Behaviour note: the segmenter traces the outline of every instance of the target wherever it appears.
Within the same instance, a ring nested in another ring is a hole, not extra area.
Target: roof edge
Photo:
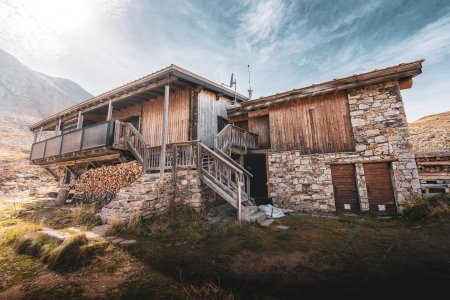
[[[229,112],[238,114],[245,111],[271,106],[270,102],[276,100],[277,100],[275,104],[286,101],[293,100],[296,96],[307,97],[327,93],[338,90],[343,90],[374,83],[378,77],[381,81],[380,82],[384,81],[383,78],[390,78],[386,80],[393,80],[408,77],[414,77],[422,73],[422,63],[426,60],[422,59],[415,61],[401,64],[354,75],[328,81],[317,84],[313,84],[305,87],[258,98],[244,103],[239,107],[229,109]],[[284,97],[286,100],[282,101]]]

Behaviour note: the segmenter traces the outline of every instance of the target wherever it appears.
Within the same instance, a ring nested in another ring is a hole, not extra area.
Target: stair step
[[[274,219],[266,219],[261,222],[258,222],[259,225],[267,227],[271,225],[274,221]]]
[[[242,209],[242,214],[245,215],[249,216],[257,212],[258,211],[258,207],[256,206],[244,206]]]
[[[266,214],[263,212],[257,212],[253,214],[248,216],[248,221],[253,222],[261,223],[262,222],[266,219]]]

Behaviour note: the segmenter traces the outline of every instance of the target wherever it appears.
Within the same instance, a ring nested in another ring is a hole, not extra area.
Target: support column
[[[110,121],[112,118],[112,110],[113,112],[112,100],[110,99],[109,101],[108,108],[107,121]]]
[[[77,129],[80,129],[82,126],[83,120],[83,116],[81,111],[79,111],[77,125]]]
[[[38,135],[37,141],[41,141],[42,137],[42,135],[43,127],[41,126],[39,130]]]
[[[55,127],[55,136],[58,136],[60,134],[61,128],[61,122],[62,124],[61,118],[60,118],[56,126]]]
[[[164,101],[163,120],[161,146],[160,168],[160,176],[162,177],[164,174],[165,163],[166,157],[167,132],[168,123],[169,101],[169,99],[170,87],[168,82],[165,86]]]

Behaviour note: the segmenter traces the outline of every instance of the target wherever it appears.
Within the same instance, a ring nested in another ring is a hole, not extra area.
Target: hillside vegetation
[[[442,113],[426,116],[409,124],[411,139],[410,140],[415,152],[450,151],[450,111]]]

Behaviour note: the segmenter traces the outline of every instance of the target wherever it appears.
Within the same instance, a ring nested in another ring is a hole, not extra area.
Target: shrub
[[[446,216],[450,215],[450,210],[448,204],[449,200],[449,196],[447,194],[443,194],[431,198],[427,200],[417,196],[408,198],[405,204],[405,209],[403,212],[402,218],[414,222],[427,219]]]

